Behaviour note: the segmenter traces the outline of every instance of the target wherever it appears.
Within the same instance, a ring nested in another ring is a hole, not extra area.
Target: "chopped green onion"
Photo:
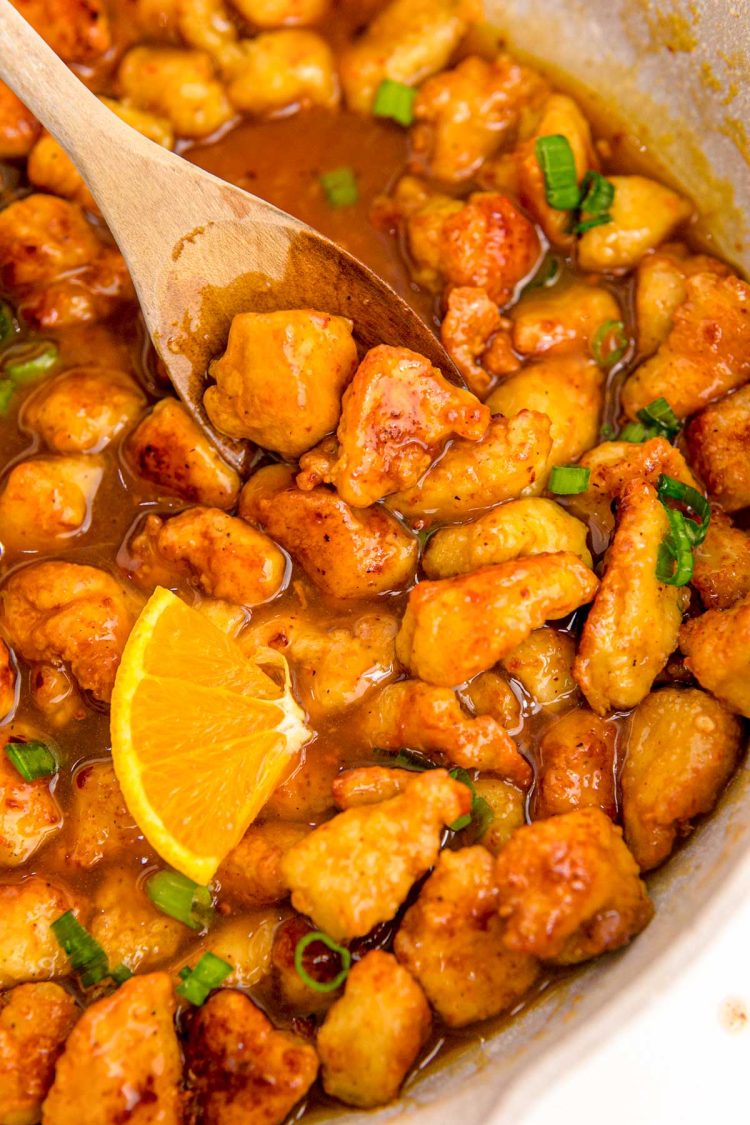
[[[4,344],[7,340],[15,334],[16,328],[16,324],[11,307],[6,301],[0,301],[0,344]]]
[[[212,895],[209,887],[199,885],[187,877],[175,871],[162,870],[151,876],[146,883],[146,891],[149,898],[159,910],[197,931],[207,928],[213,920],[214,914]]]
[[[599,366],[605,369],[613,367],[623,356],[627,350],[629,343],[625,330],[623,322],[618,320],[609,320],[602,323],[597,330],[592,340],[591,347],[593,357]]]
[[[670,585],[685,586],[693,576],[694,562],[691,541],[685,526],[689,523],[683,514],[677,510],[665,507],[670,526],[670,532],[661,545],[657,559],[656,576],[659,581]]]
[[[586,492],[589,485],[590,469],[582,466],[555,466],[551,471],[547,487],[550,492],[560,495],[574,495]]]
[[[616,435],[616,431],[614,425],[611,423],[605,423],[600,430],[600,441],[610,441],[614,439]]]
[[[594,216],[580,221],[573,226],[573,233],[580,234],[584,234],[589,230],[612,222],[612,216],[608,213]]]
[[[204,1003],[211,991],[218,987],[233,972],[233,966],[211,952],[206,952],[200,959],[194,968],[186,966],[179,973],[182,983],[176,987],[176,993],[196,1006],[200,1006]]]
[[[637,418],[648,427],[656,427],[668,440],[672,440],[680,432],[681,424],[666,399],[661,397],[654,400],[646,407],[638,411]]]
[[[437,527],[432,527],[430,528],[423,528],[417,532],[417,538],[422,552],[431,538],[440,529]]]
[[[68,957],[72,968],[79,973],[83,986],[88,987],[98,983],[109,974],[108,958],[103,948],[76,919],[72,911],[68,911],[51,924],[51,930]]]
[[[295,970],[306,985],[313,990],[322,993],[327,993],[335,991],[343,984],[347,977],[351,966],[351,952],[346,948],[339,945],[331,938],[321,931],[313,931],[304,935],[298,942],[295,949],[294,958]],[[341,970],[333,979],[327,982],[320,982],[311,977],[304,968],[303,955],[308,946],[315,942],[320,942],[341,958]]]
[[[0,417],[6,414],[15,390],[13,383],[6,379],[0,380]]]
[[[133,974],[126,964],[121,963],[110,971],[109,975],[114,982],[118,985],[121,985],[133,977]]]
[[[690,542],[694,545],[702,543],[707,533],[711,517],[711,511],[709,501],[699,492],[694,488],[662,473],[657,484],[657,491],[663,503],[666,497],[674,499],[688,508],[697,515],[700,522],[696,524],[693,520],[686,520],[686,533]]]
[[[477,795],[475,786],[470,774],[464,769],[459,767],[449,771],[450,776],[468,787],[472,795],[472,805],[469,813],[462,816],[448,826],[450,830],[456,832],[468,827],[473,824],[475,839],[479,840],[483,837],[494,818],[493,810],[487,801],[482,797]]]
[[[377,117],[389,118],[406,127],[410,126],[414,119],[413,107],[417,92],[414,88],[386,77],[381,82],[376,92],[373,104],[373,114]]]
[[[561,265],[559,260],[555,256],[548,254],[544,259],[541,265],[530,281],[524,286],[521,292],[521,296],[536,289],[549,287],[556,281],[561,272]]]
[[[380,756],[389,767],[405,769],[415,772],[422,772],[438,768],[432,761],[417,752],[404,748],[395,753],[377,748],[375,753]]]
[[[35,380],[55,367],[59,360],[59,351],[57,345],[51,341],[25,345],[13,354],[11,358],[6,359],[3,365],[4,374],[11,379],[16,386],[31,382]]]
[[[539,137],[535,143],[535,154],[544,178],[546,199],[549,206],[557,210],[567,211],[577,208],[580,201],[581,193],[578,185],[575,158],[571,146],[566,137],[559,135]]]
[[[57,771],[57,763],[53,754],[44,743],[37,741],[24,742],[20,741],[11,741],[6,744],[5,749],[6,756],[23,779],[30,782],[51,776]]]
[[[660,436],[660,431],[654,426],[645,425],[639,422],[634,423],[629,423],[625,425],[619,435],[619,440],[634,443],[642,443],[654,437]]]
[[[328,204],[335,209],[352,205],[359,200],[359,192],[354,171],[349,167],[341,167],[321,175],[320,179]]]
[[[575,232],[580,234],[597,226],[609,223],[613,220],[609,211],[615,196],[615,186],[597,171],[589,170],[583,180],[582,187],[583,198],[580,203],[580,211],[581,219],[574,228]]]

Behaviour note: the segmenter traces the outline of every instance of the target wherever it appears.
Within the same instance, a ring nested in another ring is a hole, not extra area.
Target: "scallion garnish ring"
[[[313,990],[322,993],[327,993],[335,991],[343,984],[347,977],[351,966],[351,953],[347,948],[340,945],[322,931],[312,931],[302,936],[297,943],[294,954],[294,966],[297,973],[306,985]],[[320,942],[333,952],[339,955],[342,967],[340,971],[330,982],[319,982],[309,975],[304,967],[303,956],[308,946],[315,942]]]

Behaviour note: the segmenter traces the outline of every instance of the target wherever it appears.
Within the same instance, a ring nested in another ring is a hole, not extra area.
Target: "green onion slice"
[[[353,205],[359,198],[359,192],[355,174],[351,167],[341,167],[325,173],[320,176],[320,181],[328,203],[332,208],[340,208]]]
[[[4,373],[17,386],[32,382],[54,368],[59,360],[59,349],[53,341],[41,341],[43,342],[26,345],[14,352],[13,356],[5,360],[3,367]]]
[[[200,1006],[204,1003],[211,991],[220,986],[233,970],[233,966],[211,952],[206,952],[200,959],[194,968],[186,966],[180,970],[181,983],[176,988],[176,993],[195,1006]]]
[[[681,424],[668,402],[663,396],[654,400],[644,408],[637,412],[638,419],[645,425],[649,427],[654,427],[669,440],[673,440],[681,430]]]
[[[6,415],[15,390],[13,383],[6,379],[0,381],[0,416]]]
[[[590,230],[602,225],[606,225],[612,222],[611,214],[605,213],[600,215],[594,216],[580,221],[573,226],[573,233],[579,234],[583,234]]]
[[[298,942],[295,949],[294,958],[295,970],[306,985],[313,990],[322,993],[327,993],[335,991],[343,984],[347,977],[351,966],[351,952],[346,948],[339,945],[323,931],[313,931],[304,935]],[[341,970],[331,981],[321,982],[316,980],[308,974],[304,967],[303,960],[304,953],[308,946],[315,942],[320,942],[333,952],[339,955],[341,962]]]
[[[462,816],[448,826],[450,830],[456,832],[473,825],[475,840],[481,840],[495,817],[493,811],[487,800],[476,793],[476,789],[470,774],[464,769],[459,767],[449,771],[449,775],[469,788],[472,795],[472,805],[469,813]]]
[[[619,440],[634,443],[642,443],[654,437],[661,436],[661,432],[654,426],[645,425],[640,422],[626,424],[623,428],[619,435]]]
[[[57,770],[57,763],[54,756],[46,744],[38,741],[11,741],[6,744],[5,749],[6,756],[23,779],[29,782],[52,776]]]
[[[693,577],[694,562],[691,540],[686,529],[689,522],[681,512],[665,507],[670,526],[670,532],[661,545],[657,560],[656,573],[658,581],[675,586],[685,586]]]
[[[376,92],[373,104],[373,114],[377,117],[392,119],[399,124],[408,127],[413,123],[414,117],[413,107],[417,92],[414,88],[386,77],[381,82]]]
[[[164,870],[153,874],[146,882],[146,892],[153,904],[162,912],[176,919],[196,931],[205,929],[213,922],[214,914],[212,895],[209,887],[200,885],[176,871]]]
[[[134,974],[132,972],[125,963],[121,963],[110,971],[109,975],[114,982],[119,986],[132,978]]]
[[[601,441],[610,441],[614,439],[616,435],[616,431],[614,425],[611,423],[606,423],[601,427],[599,436]]]
[[[550,492],[560,495],[574,495],[586,492],[589,486],[590,474],[590,469],[582,466],[555,466],[551,471],[547,486]]]
[[[79,973],[83,987],[89,987],[99,982],[109,975],[108,959],[104,950],[92,936],[78,921],[72,911],[68,911],[51,924],[52,932],[68,957],[72,968]]]
[[[381,749],[375,749],[375,755],[381,757],[384,764],[390,767],[408,770],[415,772],[422,772],[438,768],[432,761],[415,751],[405,748],[395,753]]]
[[[594,335],[591,344],[591,349],[593,357],[599,366],[608,370],[621,360],[627,350],[629,343],[623,322],[618,320],[608,320],[601,324]]]
[[[8,303],[4,301],[0,301],[0,344],[3,344],[16,333],[16,324],[12,309]]]
[[[662,502],[668,497],[677,501],[692,511],[698,517],[699,523],[687,519],[685,531],[689,541],[694,545],[702,543],[705,538],[710,524],[711,512],[709,501],[698,491],[694,488],[662,473],[657,484],[657,491]]]
[[[417,533],[417,538],[421,549],[423,552],[427,544],[432,537],[439,529],[439,527],[435,526],[433,527],[420,529]]]
[[[584,177],[582,184],[582,191],[583,197],[580,204],[580,212],[593,216],[598,216],[608,212],[615,198],[615,188],[614,184],[598,172],[590,169]]]
[[[581,195],[577,180],[577,173],[574,154],[568,139],[561,135],[552,135],[538,138],[535,143],[535,154],[544,179],[546,199],[549,206],[557,210],[568,211],[578,207]]]

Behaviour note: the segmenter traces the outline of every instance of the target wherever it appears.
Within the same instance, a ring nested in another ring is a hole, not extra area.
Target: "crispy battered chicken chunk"
[[[652,250],[668,238],[678,226],[690,217],[693,209],[689,202],[662,184],[641,176],[610,176],[609,180],[616,190],[610,209],[611,221],[588,230],[581,236],[578,246],[578,263],[583,270],[606,272],[632,269],[648,251]]]
[[[553,355],[530,364],[503,380],[487,401],[492,412],[512,417],[524,410],[541,412],[550,419],[552,445],[547,467],[574,462],[597,442],[600,418],[604,400],[604,380],[598,365],[582,356]]]
[[[364,508],[393,492],[413,486],[430,466],[448,438],[455,436],[478,442],[487,431],[491,413],[471,393],[451,384],[422,356],[407,349],[380,345],[366,354],[342,400],[341,420],[337,430],[338,446],[337,455],[331,463],[325,452],[316,450],[301,459],[297,484],[306,490],[322,482],[334,484],[341,498],[354,507]]]
[[[255,909],[250,913],[246,909],[240,914],[212,926],[199,951],[193,951],[192,958],[206,950],[212,952],[232,966],[232,971],[224,983],[225,987],[250,988],[262,981],[271,971],[271,957],[274,935],[282,916],[277,907]]]
[[[556,551],[568,551],[577,555],[586,566],[592,566],[591,555],[586,544],[587,527],[552,500],[529,498],[511,501],[494,509],[473,522],[442,529],[429,539],[422,563],[428,578],[443,578],[470,572],[483,566],[507,562],[515,558]]]
[[[546,83],[536,72],[519,64],[506,55],[499,55],[491,62],[476,56],[467,57],[453,69],[441,73],[422,84],[414,104],[415,123],[411,133],[411,147],[417,162],[431,177],[451,183],[459,183],[471,177],[482,163],[508,140],[524,115],[546,95]]]
[[[149,588],[161,583],[160,569],[166,567],[180,585],[180,578],[196,586],[207,596],[223,599],[236,605],[253,606],[269,600],[281,591],[286,578],[287,560],[282,551],[265,535],[242,520],[215,508],[193,507],[165,521],[151,514],[140,533],[131,541],[129,552],[135,563],[133,576],[138,585]],[[155,557],[155,576],[150,564]]]
[[[750,718],[750,596],[746,596],[730,608],[712,610],[685,623],[680,632],[680,648],[686,657],[685,664],[702,686],[731,708]]]
[[[282,466],[269,466],[256,473],[244,488],[240,501],[239,514],[246,520],[260,524],[274,540],[287,550],[320,590],[338,598],[359,598],[403,587],[410,581],[416,568],[418,545],[395,518],[381,508],[359,511],[354,510],[335,493],[325,488],[302,491],[293,485],[293,473]]]
[[[49,779],[45,778],[31,782],[24,780],[3,751],[8,742],[27,741],[11,727],[0,730],[0,867],[14,867],[24,864],[61,825],[62,819],[59,807],[49,788]]]
[[[7,1125],[33,1125],[41,1119],[41,1106],[53,1081],[55,1062],[79,1014],[74,998],[56,983],[23,984],[0,996],[0,1120]]]
[[[536,628],[549,619],[561,618],[592,599],[599,583],[593,573],[572,553],[560,552],[534,556],[480,569],[471,574],[434,582],[421,582],[412,590],[397,641],[397,656],[414,674],[429,683],[445,686],[456,685],[489,668],[508,655]]]
[[[25,660],[54,664],[67,662],[80,687],[104,702],[109,701],[117,667],[135,616],[135,608],[126,592],[112,576],[99,568],[59,561],[45,561],[17,570],[5,584],[0,594],[0,617],[13,647]]]
[[[460,1027],[498,1014],[514,1006],[535,982],[540,970],[539,961],[525,953],[512,951],[503,944],[504,924],[498,913],[499,893],[495,882],[493,857],[483,846],[442,852],[435,869],[422,888],[415,904],[409,908],[396,936],[394,950],[398,958],[423,987],[432,1005],[448,1027]]]
[[[689,255],[685,247],[679,244],[671,244],[643,257],[638,267],[635,297],[638,349],[640,356],[651,356],[668,335],[671,328],[674,314],[687,298],[686,279],[699,273],[713,273],[720,277],[728,277],[731,272],[728,266],[711,257],[704,255]]]
[[[333,51],[323,37],[309,30],[288,29],[265,32],[251,39],[242,39],[237,45],[224,48],[219,56],[229,99],[235,109],[246,113],[269,115],[293,109],[320,106],[331,109],[339,104],[339,84]]]
[[[457,439],[417,484],[388,498],[388,506],[407,517],[426,518],[426,522],[458,520],[524,494],[540,491],[544,484],[552,442],[549,417],[532,410],[522,410],[510,419],[497,414],[491,421],[485,437],[479,442]]]
[[[660,546],[670,530],[668,519],[653,487],[643,479],[631,481],[622,491],[618,508],[616,532],[606,556],[604,577],[584,627],[574,667],[574,676],[593,710],[603,716],[608,710],[633,708],[647,695],[653,682],[677,646],[678,633],[688,596],[684,588],[661,583],[656,574]]]
[[[281,872],[281,861],[290,848],[311,832],[309,825],[275,821],[250,826],[240,842],[228,855],[220,866],[216,876],[224,894],[244,908],[250,908],[282,901],[288,896],[289,891]]]
[[[375,949],[367,954],[352,969],[348,976],[344,994],[331,1008],[319,1033],[317,1043],[321,1061],[323,1086],[327,1093],[350,1105],[369,1107],[384,1104],[396,1097],[402,1082],[428,1036],[432,1023],[429,1006],[420,986],[392,955]]]
[[[733,526],[731,519],[717,508],[712,506],[710,524],[704,541],[694,549],[694,571],[691,584],[697,590],[706,609],[726,609],[750,593],[750,534]]]
[[[225,509],[233,507],[237,500],[241,481],[235,470],[225,463],[181,403],[169,397],[159,401],[128,438],[128,452],[137,472],[169,493],[176,493],[189,501]]]
[[[685,431],[689,460],[705,484],[710,496],[727,511],[732,512],[750,505],[750,386],[745,386],[715,404],[707,407],[690,421]]]
[[[443,68],[471,23],[480,21],[483,17],[481,0],[391,0],[372,20],[364,34],[343,52],[340,61],[342,83],[349,107],[363,113],[370,112],[376,91],[385,77],[412,87]]]
[[[559,964],[573,964],[624,946],[648,924],[654,911],[634,859],[622,839],[622,831],[599,809],[587,808],[555,816],[518,829],[496,860],[496,879],[499,890],[499,913],[507,925],[502,939],[508,949]]]
[[[16,702],[17,683],[18,677],[9,648],[0,637],[0,720],[5,719],[14,709]]]
[[[341,769],[341,756],[338,748],[312,742],[303,749],[285,781],[275,790],[264,808],[264,815],[288,822],[318,823],[329,815],[334,807],[332,792],[333,781]]]
[[[67,975],[70,969],[67,957],[50,928],[51,924],[63,914],[75,907],[73,898],[67,891],[35,875],[18,883],[0,884],[0,990],[27,981],[44,980]]]
[[[464,768],[496,772],[525,788],[529,787],[532,777],[530,766],[517,750],[515,743],[501,723],[489,713],[473,717],[466,713],[452,690],[444,687],[434,687],[416,680],[405,680],[384,687],[366,709],[363,719],[363,734],[372,748],[398,750],[406,747],[424,752],[442,754],[450,764]]]
[[[506,672],[521,684],[535,705],[550,713],[572,705],[576,700],[578,689],[572,674],[576,648],[574,638],[568,634],[549,627],[536,629],[501,662]]]
[[[210,374],[217,382],[204,393],[206,411],[217,429],[236,438],[247,438],[288,458],[296,458],[337,427],[341,408],[341,395],[354,373],[357,363],[357,353],[350,320],[308,309],[259,313],[242,313],[233,317],[225,354],[211,364]]]
[[[482,673],[470,681],[459,694],[475,715],[490,715],[508,729],[518,730],[522,726],[521,705],[507,678],[496,669]]]
[[[111,761],[102,760],[84,764],[73,776],[71,803],[65,820],[65,860],[75,867],[89,870],[105,859],[110,860],[133,850],[139,838],[139,831],[125,804]]]
[[[246,996],[236,991],[225,989],[214,994],[200,1009],[191,1027],[186,1047],[186,1054],[201,1120],[208,1125],[281,1125],[293,1107],[305,1094],[314,1081],[318,1071],[318,1059],[314,1048],[287,1032],[277,1031],[264,1013]]]
[[[609,290],[590,284],[575,282],[567,285],[557,285],[552,288],[533,290],[523,297],[509,314],[512,324],[512,342],[515,350],[525,356],[536,357],[552,352],[557,353],[575,351],[589,355],[592,339],[600,327],[608,321],[619,321],[622,315],[617,301]]]
[[[13,0],[14,5],[34,28],[66,63],[90,64],[110,48],[112,40],[105,6],[102,0]]]
[[[36,119],[7,85],[0,81],[0,159],[5,160],[15,159],[27,156],[33,147],[41,127]]]
[[[341,810],[375,804],[403,793],[413,778],[407,769],[376,766],[367,766],[349,769],[340,774],[333,782],[333,794],[337,807]]]
[[[667,858],[679,838],[689,833],[694,817],[712,810],[721,791],[736,767],[741,749],[742,728],[739,721],[721,703],[699,690],[669,687],[645,697],[631,717],[625,764],[621,778],[625,839],[641,869],[650,870]]]
[[[91,366],[71,368],[52,380],[45,381],[39,390],[24,404],[22,420],[24,427],[38,435],[52,451],[63,454],[98,453],[113,441],[138,417],[145,405],[145,395],[126,372],[117,369]]]
[[[208,136],[232,119],[234,110],[217,76],[211,57],[203,51],[163,46],[137,46],[130,49],[121,62],[118,74],[118,82],[124,98],[137,108],[164,117],[170,122],[178,136],[201,138]]]
[[[292,905],[336,940],[362,936],[380,922],[392,919],[411,887],[434,863],[439,852],[442,828],[469,812],[472,797],[468,787],[450,778],[444,770],[433,770],[415,777],[404,793],[375,805],[349,809],[319,827],[288,851],[282,861],[282,874],[292,890]]]
[[[671,330],[654,355],[641,364],[625,383],[622,392],[622,406],[629,418],[634,419],[639,411],[661,396],[665,398],[678,418],[683,418],[745,383],[750,377],[750,289],[746,283],[733,276],[722,278],[713,273],[699,273],[685,281],[685,299],[673,314]]]
[[[329,13],[331,0],[234,0],[234,5],[249,22],[258,27],[267,28],[315,24]]]
[[[109,868],[93,896],[94,913],[89,925],[90,933],[106,952],[111,966],[123,964],[133,972],[143,972],[174,956],[182,943],[185,931],[183,923],[162,913],[153,906],[141,887],[134,885],[134,875],[128,871]]]
[[[83,1014],[71,1033],[57,1064],[54,1082],[43,1107],[42,1125],[77,1125],[83,1120],[105,1125],[126,1121],[131,1125],[179,1125],[182,1119],[182,1067],[179,1047],[173,1023],[175,1004],[172,979],[165,973],[154,973],[129,979],[114,993],[95,1002]]]
[[[446,314],[441,323],[441,338],[443,344],[474,394],[483,399],[500,376],[510,373],[518,368],[520,362],[513,352],[508,332],[508,321],[501,316],[498,308],[482,287],[455,287],[448,293]]]
[[[539,744],[539,764],[534,806],[534,819],[541,819],[583,808],[599,808],[613,819],[617,811],[615,787],[615,756],[617,729],[614,724],[584,709],[575,709],[566,713],[546,728]]]
[[[21,550],[48,549],[62,546],[61,540],[65,541],[85,530],[90,520],[93,503],[103,475],[103,466],[96,457],[45,457],[17,463],[8,475],[0,497],[0,537],[6,549],[11,547]]]

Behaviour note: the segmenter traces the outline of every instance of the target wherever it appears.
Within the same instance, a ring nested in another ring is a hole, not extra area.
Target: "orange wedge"
[[[111,736],[114,767],[128,807],[147,840],[164,860],[197,883],[207,883],[271,795],[302,745],[311,737],[303,712],[291,693],[288,669],[282,655],[270,650],[249,660],[236,642],[166,589],[158,588],[147,602],[126,644],[116,678],[111,707]],[[274,665],[281,685],[263,670]]]

